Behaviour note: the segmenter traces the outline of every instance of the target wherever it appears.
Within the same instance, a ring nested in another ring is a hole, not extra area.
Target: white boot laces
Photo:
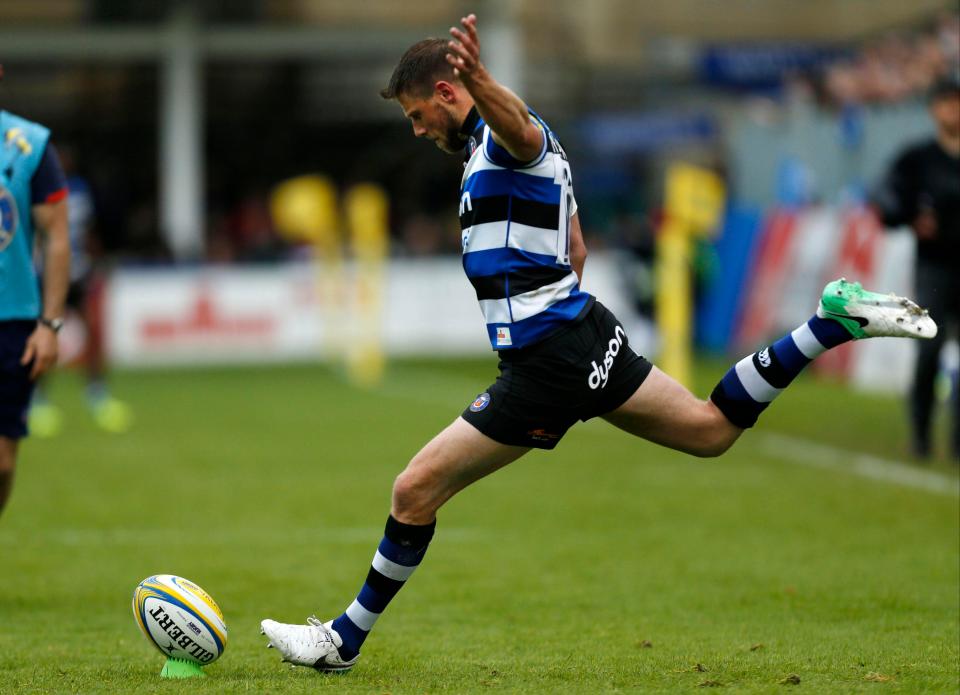
[[[315,616],[311,616],[307,618],[307,622],[313,629],[307,631],[312,639],[314,647],[327,643],[333,644],[333,637],[331,633],[325,626],[322,621]]]

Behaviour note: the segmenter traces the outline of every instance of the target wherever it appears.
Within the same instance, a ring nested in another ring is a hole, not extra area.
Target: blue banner
[[[699,73],[702,80],[708,83],[721,86],[753,90],[765,90],[776,89],[781,85],[784,75],[791,72],[811,72],[848,55],[850,49],[812,44],[758,43],[707,47],[701,54],[699,62]]]

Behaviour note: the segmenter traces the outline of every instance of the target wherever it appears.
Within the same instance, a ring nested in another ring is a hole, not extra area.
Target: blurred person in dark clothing
[[[104,257],[103,246],[97,226],[93,191],[86,179],[78,172],[74,148],[63,144],[59,149],[62,166],[66,177],[70,251],[71,255],[70,282],[66,299],[66,309],[82,323],[85,331],[84,367],[86,403],[91,416],[99,428],[106,432],[118,434],[128,431],[134,421],[129,405],[113,396],[107,386],[106,376],[107,368],[104,340],[103,298],[105,293],[106,277],[102,267]],[[44,379],[37,382],[28,420],[30,432],[38,437],[47,438],[59,435],[62,429],[62,411],[47,399]]]
[[[899,153],[873,198],[883,222],[888,227],[911,226],[917,241],[915,276],[916,298],[944,328],[935,339],[920,343],[910,396],[910,409],[912,432],[912,451],[917,457],[928,458],[931,452],[931,419],[934,402],[934,389],[941,349],[950,330],[956,331],[960,318],[960,76],[938,81],[930,92],[929,109],[936,128],[936,136],[907,147]],[[960,460],[960,401],[955,394],[952,451],[955,460]]]

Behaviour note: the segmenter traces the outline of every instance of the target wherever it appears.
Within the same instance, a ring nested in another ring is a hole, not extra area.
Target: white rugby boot
[[[844,277],[828,283],[825,287],[816,313],[818,317],[833,319],[842,324],[855,339],[886,336],[931,339],[937,335],[938,327],[926,309],[920,307],[910,299],[892,294],[882,294],[864,290],[858,282],[848,282]]]
[[[307,625],[285,624],[269,619],[261,621],[261,634],[266,635],[269,640],[267,648],[276,648],[282,655],[282,661],[298,666],[307,666],[322,672],[345,672],[350,670],[359,658],[359,654],[351,660],[345,660],[340,657],[338,649],[343,643],[342,638],[332,627],[332,621],[324,623],[312,615],[307,620]]]

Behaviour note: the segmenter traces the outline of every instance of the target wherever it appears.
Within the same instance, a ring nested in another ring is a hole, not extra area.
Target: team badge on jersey
[[[473,403],[469,407],[470,412],[479,412],[485,409],[489,404],[491,400],[490,393],[484,392],[477,397]]]
[[[0,184],[0,251],[4,250],[10,243],[16,231],[17,225],[17,209],[15,200],[12,194]]]
[[[496,346],[510,346],[513,344],[509,327],[501,326],[496,329]]]

